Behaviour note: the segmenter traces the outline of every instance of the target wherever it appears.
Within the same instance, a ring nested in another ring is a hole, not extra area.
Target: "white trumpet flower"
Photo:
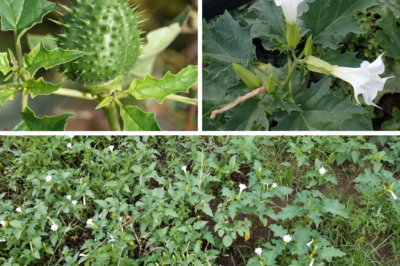
[[[52,177],[49,175],[47,176],[46,176],[45,180],[47,183],[52,181]]]
[[[305,0],[275,0],[275,4],[282,7],[283,11],[285,17],[287,22],[291,25],[296,24],[297,14],[298,5]]]
[[[77,203],[77,202],[78,201],[74,200],[71,202],[75,207]]]
[[[246,185],[242,184],[239,185],[240,191],[241,194],[243,190],[247,188]]]
[[[187,166],[183,166],[182,169],[186,175],[187,170]]]
[[[87,221],[87,225],[94,225],[93,220],[94,219],[88,219]]]
[[[69,200],[71,200],[71,195],[67,195],[66,198]]]
[[[315,241],[313,240],[308,243],[307,244],[308,247],[312,246],[310,245]]]
[[[255,251],[256,254],[260,256],[261,256],[262,252],[262,249],[260,248],[256,248]]]
[[[391,194],[393,196],[394,200],[397,200],[397,197],[392,191]]]
[[[273,183],[272,186],[274,188],[278,187],[278,184],[277,183]]]
[[[323,166],[319,171],[320,174],[323,175],[326,173],[326,170]]]
[[[22,211],[22,210],[19,206],[17,209],[16,207],[16,212],[17,212],[21,213]]]
[[[112,146],[111,144],[108,148],[112,151],[110,152],[113,152],[114,148],[113,144]]]
[[[0,221],[0,223],[4,228],[6,223],[5,222],[5,221]]]
[[[53,231],[57,231],[58,229],[58,225],[54,224],[51,226],[51,230]]]
[[[332,69],[331,73],[335,76],[349,83],[353,86],[355,98],[359,104],[358,95],[362,94],[367,105],[371,105],[379,107],[372,102],[376,97],[379,91],[382,91],[387,80],[393,77],[382,78],[378,75],[384,73],[385,69],[384,63],[382,59],[383,53],[372,63],[365,61],[361,64],[360,68],[354,68],[340,67],[336,66]]]
[[[283,241],[287,243],[291,242],[292,238],[290,235],[286,235],[284,236],[283,237]]]
[[[69,142],[66,146],[69,148],[72,148],[72,144],[70,143]]]

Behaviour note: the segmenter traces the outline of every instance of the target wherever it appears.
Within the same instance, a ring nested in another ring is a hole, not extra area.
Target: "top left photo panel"
[[[0,131],[198,131],[198,0],[1,0],[0,5]]]

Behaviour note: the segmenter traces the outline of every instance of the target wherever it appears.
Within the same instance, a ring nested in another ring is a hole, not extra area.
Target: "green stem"
[[[77,98],[89,100],[94,101],[100,101],[100,99],[97,95],[93,95],[87,92],[71,89],[63,88],[61,88],[55,92],[52,93],[52,94],[64,96]]]
[[[8,88],[18,87],[18,85],[13,83],[8,83],[10,84],[6,84],[0,85],[0,90]]]
[[[120,125],[118,116],[116,110],[115,103],[114,101],[107,105],[108,106],[103,107],[103,111],[105,112],[108,122],[110,126],[110,130],[113,131],[121,131],[121,127]]]
[[[24,66],[22,54],[22,50],[19,40],[18,42],[18,37],[17,33],[14,32],[16,48],[17,56],[18,63],[20,68],[23,68]],[[23,93],[22,100],[22,112],[28,105],[29,96],[28,94],[24,95]],[[23,72],[22,77],[26,82],[29,78],[29,77],[26,73],[24,73]]]
[[[172,94],[172,95],[167,96],[166,99],[172,100],[176,101],[193,105],[198,105],[198,99],[194,99],[182,96]],[[124,92],[117,92],[117,98],[120,99],[126,98],[129,97],[133,97],[130,93]]]

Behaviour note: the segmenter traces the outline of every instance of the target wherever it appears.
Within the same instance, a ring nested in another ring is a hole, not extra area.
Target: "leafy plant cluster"
[[[399,224],[399,201],[393,197],[400,195],[400,182],[398,177],[399,139],[395,137],[303,137],[299,136],[255,137],[206,137],[192,136],[182,137],[168,136],[164,137],[34,136],[24,137],[2,136],[0,143],[0,186],[2,190],[0,212],[0,260],[6,265],[229,265],[231,258],[236,260],[236,265],[318,265],[322,263],[361,265],[363,260],[368,259],[370,266],[377,260],[382,265],[397,265],[400,253]],[[389,253],[381,256],[380,249],[373,246],[377,240],[379,245],[391,247]],[[369,236],[380,234],[380,239],[372,241]],[[347,193],[356,186],[357,192]],[[363,250],[369,251],[367,259]]]
[[[398,0],[361,1],[357,0],[339,2],[335,0],[323,1],[315,0],[305,1],[299,5],[297,23],[301,40],[299,45],[292,52],[286,38],[288,29],[281,7],[276,5],[274,0],[260,0],[243,9],[226,13],[210,21],[203,21],[203,62],[208,65],[203,71],[204,84],[203,117],[204,130],[240,131],[247,130],[295,130],[299,131],[320,130],[373,130],[372,119],[380,119],[389,116],[391,120],[377,126],[383,130],[398,130],[400,116],[396,107],[388,106],[389,114],[385,114],[379,109],[364,104],[360,97],[362,105],[358,104],[352,86],[343,80],[310,71],[303,60],[308,50],[312,56],[317,57],[330,64],[350,68],[359,68],[363,60],[371,62],[384,52],[385,70],[382,76],[393,77],[386,82],[383,91],[379,91],[373,103],[378,104],[384,95],[398,95],[397,86],[399,79],[398,55],[400,30],[398,25],[399,7]],[[240,64],[263,82],[261,86],[266,88],[261,95],[250,95],[251,87],[234,71],[233,64]],[[275,89],[267,91],[267,80],[273,75]],[[223,112],[218,112],[216,116],[211,115],[220,109],[230,106]],[[312,51],[306,44],[312,37]],[[222,32],[224,37],[220,38]]]
[[[197,83],[197,66],[190,66],[175,74],[168,72],[161,80],[151,76],[156,56],[172,43],[181,32],[189,17],[190,7],[169,25],[150,32],[142,40],[140,26],[143,21],[139,21],[140,13],[135,12],[136,8],[131,8],[127,0],[110,1],[108,0],[92,1],[73,0],[73,7],[62,6],[65,11],[61,13],[61,9],[54,4],[45,0],[14,1],[6,0],[0,3],[0,12],[2,31],[14,31],[16,51],[16,55],[9,49],[8,53],[0,53],[0,71],[6,76],[5,81],[11,82],[0,86],[0,105],[9,100],[13,100],[18,93],[22,93],[22,121],[12,130],[19,131],[63,131],[71,114],[63,114],[58,116],[38,118],[28,106],[29,94],[33,98],[39,95],[53,94],[89,100],[99,103],[95,109],[103,109],[107,117],[111,130],[121,131],[120,118],[124,121],[124,131],[160,131],[155,114],[143,112],[138,106],[132,106],[121,104],[121,99],[131,97],[138,99],[153,99],[162,104],[165,98],[197,106],[197,100],[181,96],[175,93],[183,92],[187,93],[192,86]],[[44,16],[57,10],[63,21],[51,20],[62,27],[57,39],[44,36],[30,36],[27,42],[36,44],[30,53],[22,54],[21,39],[25,33],[35,25],[42,22]],[[67,77],[74,81],[78,81],[83,90],[63,88],[65,78],[58,85],[47,82],[37,75],[38,70],[43,68],[47,70],[57,66],[62,73],[66,73]],[[120,116],[117,112],[116,106],[119,106]]]

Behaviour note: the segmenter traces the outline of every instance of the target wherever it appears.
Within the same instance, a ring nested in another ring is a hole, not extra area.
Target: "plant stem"
[[[18,63],[20,68],[22,68],[24,67],[22,55],[22,50],[20,42],[18,40],[18,36],[16,32],[14,32],[16,48],[17,56]],[[29,96],[28,94],[24,95],[23,93],[22,98],[22,112],[28,105]],[[23,72],[22,77],[26,82],[29,78],[29,77],[26,73],[24,73]]]
[[[266,93],[266,91],[264,87],[259,87],[261,88],[256,89],[242,97],[238,97],[237,100],[236,100],[230,104],[226,105],[226,106],[219,110],[213,111],[210,117],[212,119],[214,119],[217,115],[226,111],[234,107],[240,103],[242,103],[248,99],[260,94]]]
[[[55,92],[52,93],[52,94],[64,96],[68,97],[72,97],[77,98],[89,100],[98,102],[100,99],[97,95],[93,95],[87,92],[71,89],[63,88],[61,88]]]
[[[198,105],[198,99],[194,99],[182,96],[171,94],[173,95],[169,95],[165,98],[167,99],[176,101],[193,105]],[[121,99],[129,97],[133,97],[130,93],[124,92],[117,92],[117,95],[118,99]]]
[[[118,116],[116,110],[115,103],[113,100],[111,103],[104,107],[103,106],[103,111],[105,112],[108,122],[110,126],[110,130],[113,131],[121,131],[121,127],[120,125]]]
[[[13,88],[18,86],[19,85],[12,83],[8,83],[10,84],[6,84],[0,85],[0,90],[8,88]]]

